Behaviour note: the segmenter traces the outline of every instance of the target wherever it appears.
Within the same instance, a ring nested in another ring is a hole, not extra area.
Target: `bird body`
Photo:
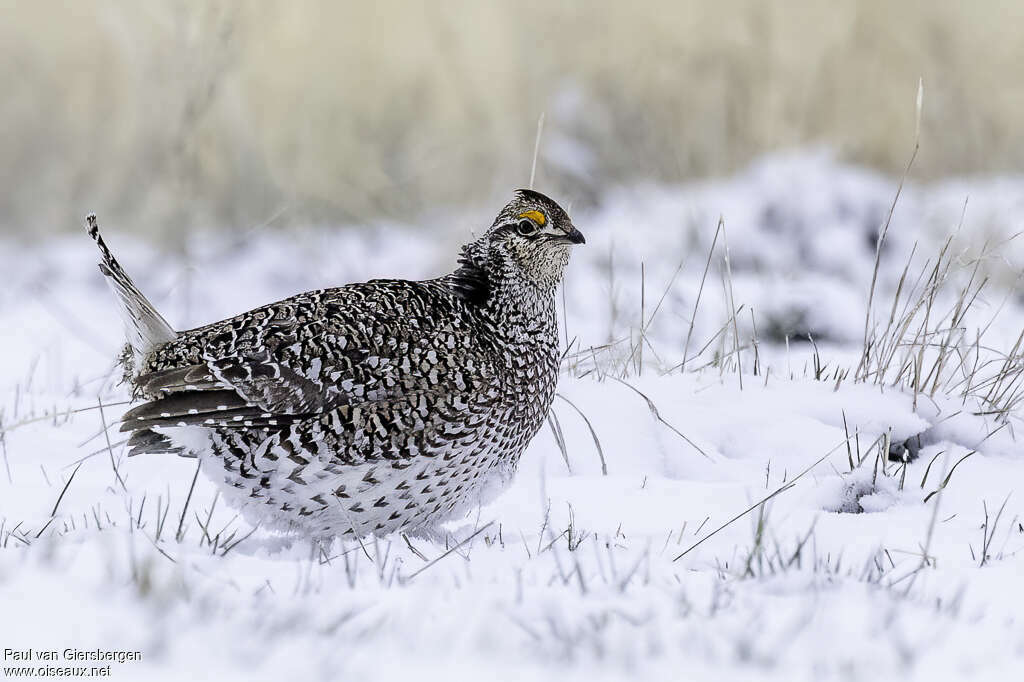
[[[101,266],[120,301],[128,334],[124,372],[137,397],[148,401],[124,414],[121,430],[131,431],[130,454],[166,452],[199,457],[204,473],[219,484],[223,496],[255,525],[317,537],[381,535],[397,531],[430,536],[444,520],[460,516],[501,491],[511,480],[522,452],[542,425],[554,396],[560,361],[554,293],[568,259],[569,245],[584,241],[562,209],[541,194],[521,189],[484,235],[464,247],[458,269],[446,276],[427,281],[377,280],[308,292],[193,330],[174,332],[133,284],[104,243],[92,215],[88,226],[102,253]]]

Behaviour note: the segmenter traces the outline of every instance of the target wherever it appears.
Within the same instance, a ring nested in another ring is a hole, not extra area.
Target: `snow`
[[[512,488],[451,530],[455,539],[483,530],[459,548],[396,538],[333,546],[324,558],[305,541],[253,530],[216,500],[214,487],[200,475],[190,496],[196,461],[166,456],[126,458],[114,422],[127,405],[112,362],[122,338],[114,303],[94,267],[93,246],[83,233],[0,250],[8,283],[0,297],[0,406],[4,431],[0,483],[0,647],[140,650],[144,661],[112,665],[119,679],[460,678],[603,680],[637,676],[647,679],[1006,679],[1024,666],[1024,525],[1018,486],[1024,478],[1019,405],[1003,423],[948,382],[932,396],[886,382],[855,382],[877,230],[889,210],[897,180],[838,164],[825,152],[767,158],[733,177],[687,185],[621,188],[599,210],[574,217],[589,242],[574,254],[565,288],[567,337],[573,344],[553,411],[565,450],[546,427],[529,447]],[[429,277],[450,267],[465,232],[454,226],[435,234],[397,224],[357,228],[191,235],[182,253],[168,253],[107,227],[108,242],[173,325],[196,325],[309,288],[380,276]],[[973,332],[995,319],[984,339],[993,348],[1009,351],[1021,330],[1024,308],[1012,289],[1024,256],[1018,239],[1000,243],[1020,230],[1024,179],[995,177],[905,186],[879,266],[876,317],[883,319],[913,245],[918,269],[954,231],[954,267],[939,298],[955,300],[985,239],[1002,245],[981,267],[991,282],[965,326]],[[878,457],[886,445],[920,437],[920,456],[905,465]],[[737,307],[742,373],[737,372],[727,299],[730,281]],[[694,318],[696,298],[720,214],[724,222]],[[751,339],[755,320],[759,339],[757,375]],[[458,225],[484,224],[484,216],[466,216]],[[732,277],[723,276],[726,244]]]

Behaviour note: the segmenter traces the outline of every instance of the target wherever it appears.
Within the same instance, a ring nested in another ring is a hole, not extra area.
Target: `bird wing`
[[[340,406],[392,400],[419,394],[464,393],[496,381],[495,368],[480,351],[478,338],[458,326],[455,316],[438,315],[436,300],[430,317],[408,307],[425,293],[409,290],[423,283],[379,281],[322,292],[313,292],[261,308],[223,322],[186,332],[156,354],[156,364],[164,367],[140,374],[135,381],[137,390],[152,400],[125,413],[121,429],[128,432],[159,426],[192,425],[241,428],[285,426]]]
[[[211,357],[203,363],[143,374],[136,382],[145,394],[158,397],[126,413],[124,419],[125,431],[157,425],[254,425],[254,420],[265,426],[269,420],[291,421],[298,416],[322,412],[326,402],[324,392],[315,382],[282,362],[276,362],[269,352],[226,357]]]

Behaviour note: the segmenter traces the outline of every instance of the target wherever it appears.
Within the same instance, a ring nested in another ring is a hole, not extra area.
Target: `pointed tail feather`
[[[127,339],[135,357],[135,367],[141,366],[140,360],[154,348],[176,338],[177,334],[149,301],[139,290],[112,254],[100,234],[97,220],[95,214],[89,214],[86,218],[88,232],[97,245],[101,253],[100,269],[117,298],[125,328]]]

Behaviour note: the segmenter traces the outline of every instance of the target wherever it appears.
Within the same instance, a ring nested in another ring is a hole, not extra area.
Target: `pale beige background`
[[[731,171],[766,151],[821,144],[836,148],[843,158],[893,172],[903,167],[913,143],[916,82],[924,77],[923,148],[914,172],[921,177],[1016,171],[1024,165],[1024,2],[759,1],[423,2],[241,2],[80,0],[69,2],[0,0],[0,232],[27,235],[74,228],[85,210],[98,210],[119,228],[162,233],[211,226],[241,228],[272,219],[277,223],[343,222],[442,214],[451,207],[494,203],[528,179],[538,115],[547,113],[538,187],[569,195],[579,203],[593,202],[609,187],[646,178],[673,181]]]

